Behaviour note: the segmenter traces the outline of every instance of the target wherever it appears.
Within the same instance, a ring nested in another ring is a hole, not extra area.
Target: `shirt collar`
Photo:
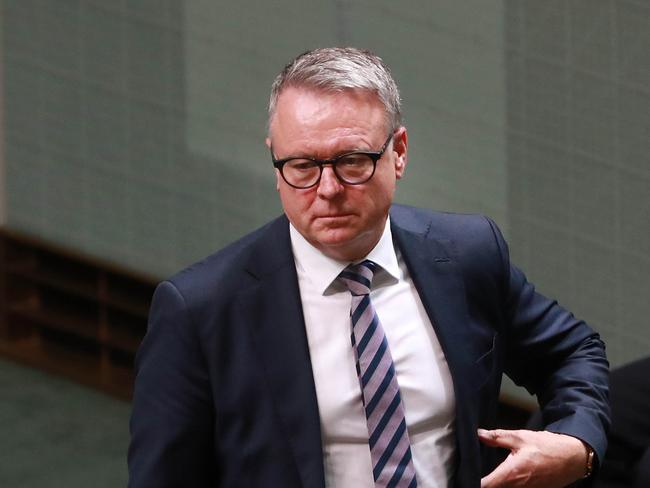
[[[290,223],[290,236],[295,263],[299,274],[310,281],[322,295],[329,294],[340,290],[341,286],[336,286],[338,276],[351,262],[336,260],[325,255],[306,240],[294,226]],[[390,217],[388,217],[381,238],[374,248],[363,258],[354,262],[358,262],[368,259],[374,262],[381,267],[373,280],[373,288],[398,281],[400,276],[400,270],[392,238],[390,226]]]

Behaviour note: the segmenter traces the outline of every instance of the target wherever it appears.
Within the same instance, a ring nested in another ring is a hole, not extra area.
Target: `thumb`
[[[480,488],[495,488],[504,486],[509,477],[513,464],[513,455],[511,454],[489,474],[481,479]]]
[[[499,429],[492,430],[478,429],[477,433],[480,441],[484,444],[494,447],[499,447],[511,450],[518,448],[523,443],[518,432],[519,431]]]

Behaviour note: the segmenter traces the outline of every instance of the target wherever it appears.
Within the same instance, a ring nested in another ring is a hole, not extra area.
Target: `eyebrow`
[[[328,158],[320,158],[315,156],[303,155],[290,155],[286,157],[278,158],[275,155],[272,144],[271,145],[271,152],[273,157],[276,161],[280,161],[292,159],[303,159],[323,161],[335,159],[339,157],[347,154],[356,153],[374,153],[379,152],[371,149],[365,149],[359,148],[353,149],[349,149],[342,151],[337,152],[335,155]]]

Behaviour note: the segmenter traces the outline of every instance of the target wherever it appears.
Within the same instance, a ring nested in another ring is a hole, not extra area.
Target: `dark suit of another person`
[[[137,378],[134,396],[129,461],[130,487],[325,487],[318,408],[287,219],[283,216],[159,285],[153,300],[148,331],[137,357]],[[520,270],[510,264],[507,247],[497,227],[485,217],[432,212],[396,205],[391,208],[391,229],[443,349],[452,376],[456,405],[457,461],[455,487],[477,487],[481,476],[495,468],[493,449],[479,445],[476,429],[494,427],[501,377],[504,372],[540,398],[547,430],[577,436],[595,449],[597,459],[602,459],[606,444],[604,433],[608,424],[607,369],[604,346],[595,332],[553,301],[537,294]]]

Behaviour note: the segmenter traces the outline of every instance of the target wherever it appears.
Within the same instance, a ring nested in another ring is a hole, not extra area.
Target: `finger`
[[[494,447],[500,447],[512,450],[516,449],[522,445],[522,440],[519,431],[499,429],[492,430],[478,429],[477,433],[480,441],[485,444]]]

